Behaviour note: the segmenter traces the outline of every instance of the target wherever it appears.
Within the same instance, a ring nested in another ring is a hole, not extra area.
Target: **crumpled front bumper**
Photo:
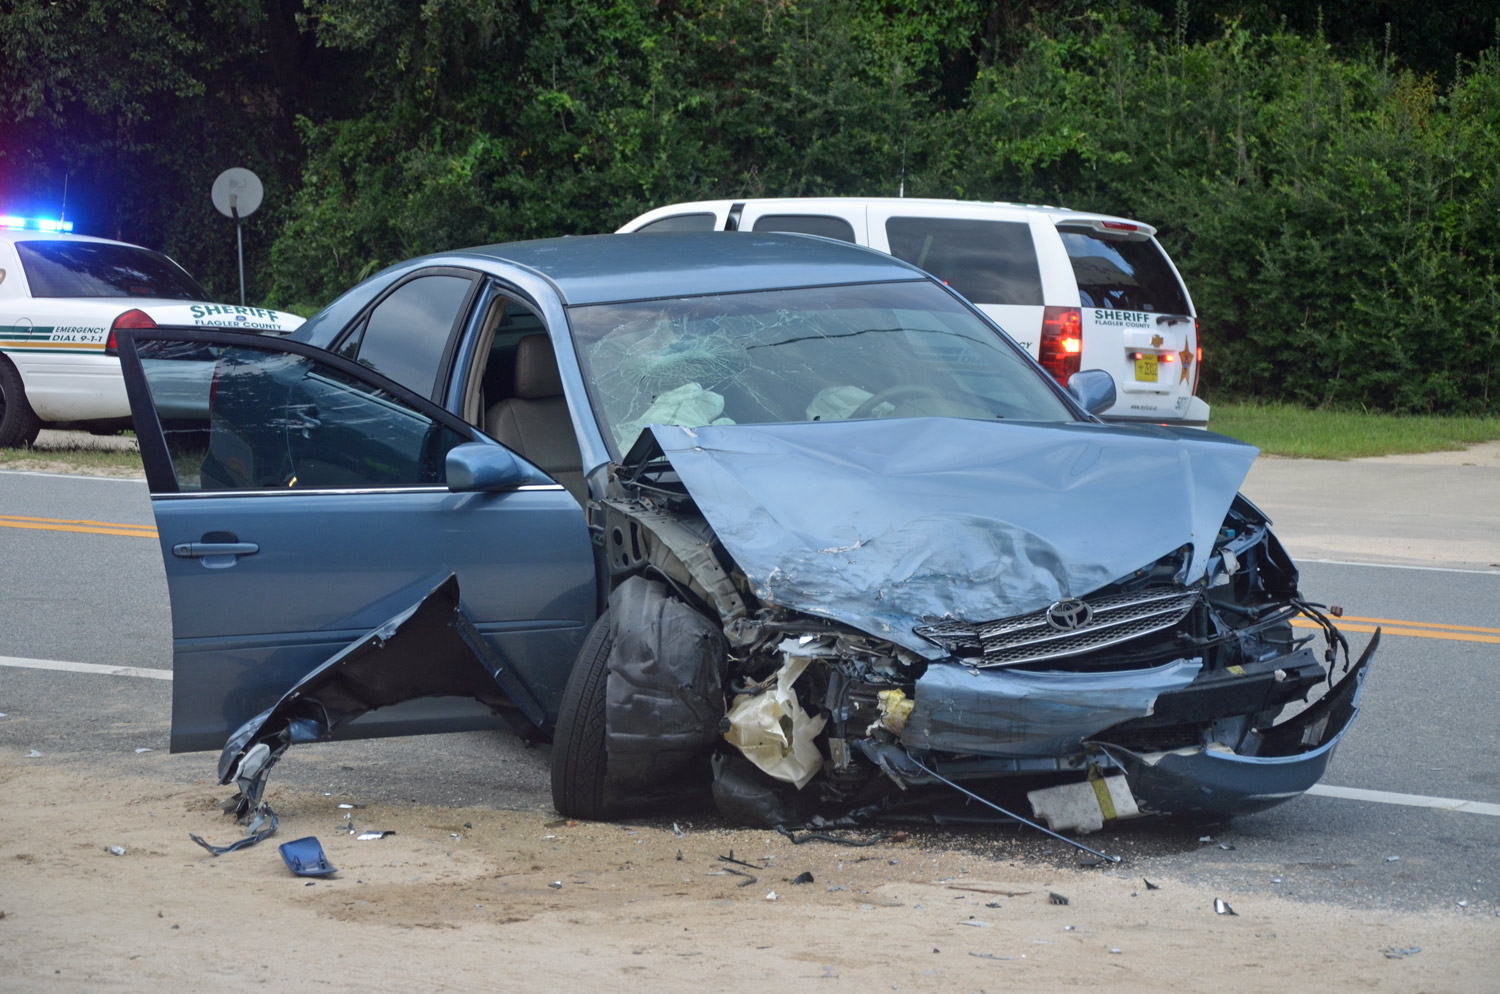
[[[1358,713],[1358,701],[1381,635],[1377,630],[1352,668],[1330,692],[1310,707],[1272,729],[1261,740],[1257,755],[1242,755],[1221,744],[1187,750],[1145,754],[1100,740],[1086,744],[1110,757],[1123,771],[1140,812],[1146,814],[1212,818],[1227,818],[1263,810],[1302,794],[1320,780],[1333,756],[1334,750]]]

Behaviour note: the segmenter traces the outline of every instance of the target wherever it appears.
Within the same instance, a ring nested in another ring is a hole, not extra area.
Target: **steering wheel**
[[[872,411],[881,404],[899,397],[914,396],[924,396],[945,400],[945,395],[936,389],[928,386],[917,384],[899,384],[877,392],[860,404],[845,420],[851,420],[869,417]]]

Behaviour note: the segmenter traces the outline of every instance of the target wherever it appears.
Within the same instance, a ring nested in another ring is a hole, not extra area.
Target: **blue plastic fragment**
[[[336,872],[336,868],[329,864],[319,842],[316,837],[306,837],[284,843],[279,848],[283,860],[293,873],[300,876],[326,876]]]

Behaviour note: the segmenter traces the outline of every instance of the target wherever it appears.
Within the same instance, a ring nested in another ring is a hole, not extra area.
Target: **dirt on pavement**
[[[1112,991],[1379,991],[1468,992],[1495,989],[1494,925],[1456,912],[1360,911],[1260,895],[1236,897],[1164,877],[1147,883],[1131,864],[1085,869],[952,851],[920,832],[869,847],[813,841],[797,847],[773,832],[727,830],[661,822],[617,824],[565,821],[548,810],[513,811],[386,804],[339,809],[360,800],[281,788],[273,792],[281,822],[279,834],[256,847],[214,858],[187,838],[190,830],[226,845],[242,832],[218,807],[229,791],[207,779],[184,783],[164,754],[142,756],[137,772],[81,773],[83,757],[0,758],[0,991],[202,990],[639,991],[700,993],[749,986],[786,990],[929,991],[1098,989]],[[318,836],[337,875],[311,881],[291,875],[277,854],[277,843],[309,835]],[[359,841],[344,830],[346,813],[357,828],[395,831],[381,840]],[[1219,896],[1227,896],[1236,915],[1215,914]]]

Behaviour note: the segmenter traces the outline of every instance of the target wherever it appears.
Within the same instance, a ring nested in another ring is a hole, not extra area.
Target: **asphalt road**
[[[1344,607],[1346,617],[1389,619],[1386,628],[1429,635],[1387,634],[1362,700],[1362,712],[1334,758],[1324,784],[1500,804],[1500,727],[1494,681],[1500,657],[1500,570],[1449,569],[1429,560],[1429,567],[1303,562],[1303,590],[1311,599]],[[1089,840],[1130,860],[1123,872],[1213,879],[1229,894],[1269,890],[1363,907],[1420,907],[1494,916],[1500,908],[1500,817],[1323,796],[1307,796],[1225,827],[1133,823]],[[170,669],[170,617],[162,565],[143,482],[0,473],[0,656],[158,669]],[[317,745],[291,750],[270,783],[360,795],[367,799],[522,808],[547,807],[546,748],[528,749],[499,732]],[[24,756],[31,749],[103,772],[127,767],[140,747],[165,751],[170,720],[170,681],[0,665],[0,749]],[[1011,827],[937,833],[933,843],[1019,857],[1075,858],[1070,851]],[[163,769],[186,782],[212,775],[215,754],[174,755]],[[1325,551],[1294,525],[1281,533],[1294,554]],[[1276,516],[1275,488],[1264,483],[1250,495]],[[1500,561],[1493,551],[1468,544],[1464,563]],[[1356,654],[1368,635],[1349,632]],[[1296,487],[1313,495],[1320,491],[1299,478]],[[1322,472],[1327,464],[1305,463],[1306,473]]]

